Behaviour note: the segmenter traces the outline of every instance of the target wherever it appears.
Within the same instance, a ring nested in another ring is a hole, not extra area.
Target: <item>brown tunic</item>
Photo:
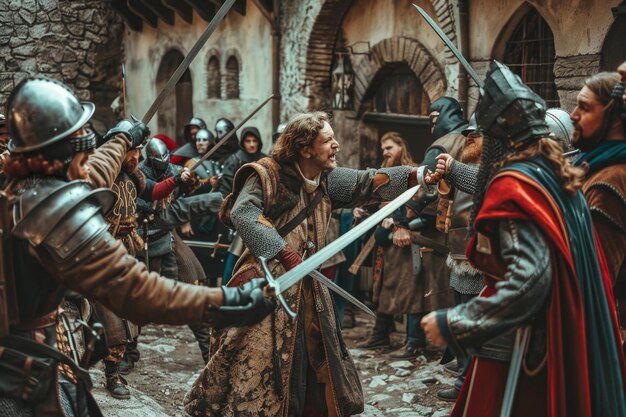
[[[248,328],[228,329],[218,335],[217,349],[185,399],[185,410],[192,415],[250,417],[255,416],[291,416],[301,400],[303,381],[300,364],[308,365],[307,386],[311,386],[311,374],[315,375],[317,383],[325,384],[318,393],[327,406],[327,416],[347,416],[363,412],[363,396],[357,370],[341,335],[331,297],[327,288],[307,278],[283,293],[288,304],[299,317],[293,321],[279,305],[274,313],[259,324]],[[267,228],[280,228],[296,215],[308,203],[310,196],[303,190],[301,178],[292,165],[279,165],[269,157],[254,163],[246,165],[237,173],[234,183],[235,194],[244,189],[236,199],[249,198],[242,183],[251,191],[257,190],[262,196],[263,215],[259,215],[257,222]],[[325,236],[333,206],[342,204],[334,201],[326,194],[311,216],[284,237],[288,246],[301,254],[304,242],[312,238],[318,250],[325,246]],[[352,187],[354,198],[352,205],[361,204],[371,199],[380,200],[376,192],[385,183],[384,174],[360,175]],[[263,273],[255,256],[247,248],[237,263],[230,285],[237,285]],[[269,265],[273,275],[277,277],[285,272],[281,264],[274,259]],[[222,207],[222,219],[229,224],[228,197]],[[327,192],[327,179],[323,174],[319,185]],[[306,350],[307,358],[301,356]]]
[[[591,211],[594,226],[600,237],[600,241],[606,258],[608,267],[613,284],[616,298],[626,298],[626,169],[626,164],[616,164],[602,169],[590,175],[583,185],[583,190]]]

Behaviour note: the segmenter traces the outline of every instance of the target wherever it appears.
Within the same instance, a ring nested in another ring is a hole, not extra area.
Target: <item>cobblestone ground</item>
[[[182,408],[183,396],[196,378],[203,365],[199,349],[188,327],[148,326],[141,331],[140,343],[141,360],[127,378],[132,394],[131,400],[116,400],[110,397],[104,388],[104,378],[102,365],[91,370],[94,383],[94,394],[105,416],[186,416]],[[389,351],[356,349],[356,344],[366,339],[371,331],[372,320],[363,316],[357,316],[358,324],[356,328],[344,330],[344,335],[360,373],[366,402],[364,417],[396,416],[401,417],[443,417],[449,415],[452,404],[436,400],[436,392],[451,385],[454,380],[438,363],[438,355],[421,356],[413,361],[398,361],[388,357]],[[394,347],[401,347],[405,335],[395,332],[392,336]]]

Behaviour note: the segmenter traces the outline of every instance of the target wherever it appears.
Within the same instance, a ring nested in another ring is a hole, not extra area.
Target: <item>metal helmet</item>
[[[224,137],[227,133],[234,129],[234,125],[233,122],[225,118],[221,118],[217,120],[215,127],[216,134],[218,139],[220,139]]]
[[[476,115],[477,114],[473,113],[470,118],[468,124],[466,128],[461,131],[462,135],[466,136],[478,130],[478,125],[476,119]]]
[[[19,83],[9,96],[7,107],[8,112],[7,117],[8,132],[11,139],[7,148],[14,153],[20,153],[29,152],[46,147],[65,138],[83,127],[91,117],[95,109],[94,104],[89,102],[80,102],[69,88],[57,81],[49,78],[39,76],[27,78]]]
[[[146,143],[145,148],[146,156],[151,167],[158,173],[162,173],[166,170],[169,165],[170,155],[168,148],[162,140],[153,137]]]
[[[506,65],[494,60],[491,65],[481,92],[479,101],[476,111],[476,118],[479,126],[487,135],[502,141],[515,148],[522,148],[529,144],[550,134],[545,119],[546,106],[545,101],[523,83],[519,76],[513,73]]]
[[[288,124],[284,122],[282,123],[281,123],[277,126],[275,131],[272,135],[272,142],[275,143],[284,131],[287,125]]]
[[[191,127],[196,127],[199,129],[206,129],[207,127],[206,123],[205,122],[202,118],[198,117],[192,117],[186,125],[185,124],[184,131],[184,138],[187,142],[192,141],[191,135],[190,132]]]
[[[215,137],[212,132],[206,129],[201,129],[196,132],[196,141],[208,141],[209,143],[209,148],[215,145]]]
[[[563,146],[564,150],[570,149],[571,145],[570,141],[574,131],[574,126],[572,121],[568,112],[560,108],[549,108],[546,112],[545,120],[550,131],[551,132],[550,137],[556,140]]]

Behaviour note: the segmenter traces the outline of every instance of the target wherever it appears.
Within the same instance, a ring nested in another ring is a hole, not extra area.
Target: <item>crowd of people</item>
[[[517,416],[625,416],[626,412],[624,351],[619,314],[626,292],[626,62],[614,73],[598,73],[585,81],[572,114],[547,104],[504,64],[492,62],[474,114],[466,121],[462,106],[452,97],[437,98],[429,107],[431,144],[419,159],[411,155],[407,139],[392,130],[380,136],[381,167],[359,170],[336,166],[340,147],[327,114],[319,112],[296,114],[275,130],[269,155],[264,154],[260,129],[248,125],[237,135],[233,121],[220,117],[211,130],[201,117],[192,117],[178,142],[163,134],[152,135],[145,123],[122,119],[101,137],[89,128],[95,105],[79,101],[69,87],[47,77],[31,76],[19,83],[7,99],[6,117],[0,114],[0,136],[3,192],[0,197],[2,268],[0,275],[0,415],[101,415],[89,392],[88,367],[102,360],[108,392],[117,400],[131,397],[125,374],[133,371],[140,357],[141,326],[152,323],[188,325],[196,338],[205,366],[183,401],[188,414],[208,416],[349,416],[363,412],[364,400],[358,370],[343,339],[341,327],[356,324],[351,308],[319,281],[306,277],[280,294],[295,318],[279,303],[265,276],[263,261],[276,279],[409,189],[420,184],[418,193],[370,232],[319,267],[324,275],[374,307],[377,316],[369,338],[357,346],[397,360],[440,356],[442,365],[457,376],[454,386],[437,392],[439,399],[455,402],[452,416]],[[406,328],[406,344],[391,352],[391,337],[399,317]]]

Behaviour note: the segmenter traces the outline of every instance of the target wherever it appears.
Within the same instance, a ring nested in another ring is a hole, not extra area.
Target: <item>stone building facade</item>
[[[273,127],[301,110],[324,110],[332,113],[335,132],[342,145],[341,164],[348,166],[374,166],[380,162],[378,139],[385,131],[398,130],[409,142],[415,159],[419,161],[430,142],[426,107],[443,94],[457,98],[471,113],[479,92],[452,54],[415,10],[409,0],[238,0],[193,63],[150,124],[151,130],[179,138],[185,121],[193,115],[203,117],[211,128],[219,117],[228,117],[236,123],[273,92],[278,97],[247,124],[259,127],[268,150]],[[72,2],[61,0],[0,1],[0,103],[4,103],[8,91],[27,73],[38,72],[59,78],[73,86],[81,97],[96,101],[105,117],[111,99],[120,93],[122,61],[126,66],[129,111],[141,117],[203,30],[221,2],[208,2],[160,0]],[[583,79],[600,69],[614,69],[617,63],[626,59],[626,2],[619,0],[416,0],[471,62],[480,76],[484,76],[491,59],[503,60],[523,76],[552,105],[571,110]],[[340,110],[333,102],[339,66],[350,74],[350,105]],[[210,10],[197,5],[211,3]]]
[[[2,114],[11,89],[28,74],[39,74],[58,79],[69,85],[81,99],[94,101],[97,107],[93,126],[101,132],[115,120],[109,105],[119,93],[121,86],[122,43],[124,25],[119,15],[114,12],[106,2],[94,0],[80,2],[65,0],[0,0],[0,106]]]

